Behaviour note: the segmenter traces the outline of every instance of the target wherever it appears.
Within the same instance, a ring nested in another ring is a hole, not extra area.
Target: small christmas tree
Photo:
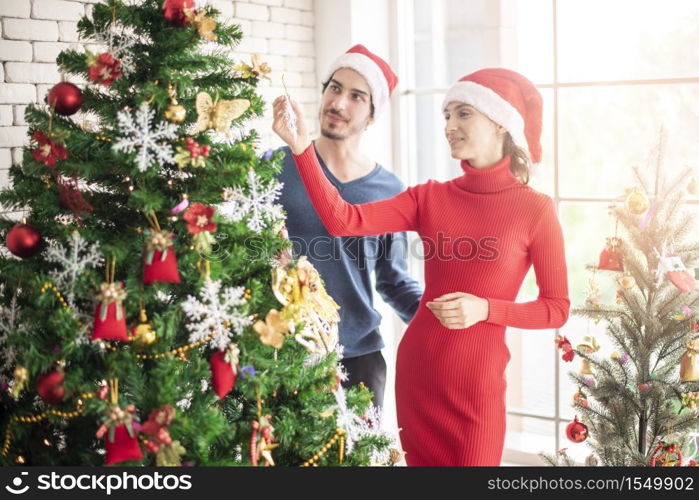
[[[0,204],[23,213],[23,222],[0,219],[6,247],[0,260],[0,385],[0,427],[4,437],[0,464],[57,465],[146,464],[169,465],[316,465],[387,463],[390,438],[382,431],[367,389],[342,390],[338,363],[337,306],[324,290],[321,277],[305,259],[292,260],[283,229],[283,212],[276,202],[281,155],[255,152],[257,134],[240,129],[243,120],[262,113],[264,103],[256,94],[257,85],[271,70],[257,58],[234,67],[228,55],[242,37],[239,26],[222,24],[214,8],[196,6],[194,0],[145,0],[140,3],[109,0],[79,22],[81,37],[106,47],[101,53],[63,51],[57,61],[62,71],[88,81],[82,89],[70,82],[58,82],[48,94],[46,106],[29,106],[26,115],[33,143],[25,150],[23,164],[10,168],[12,188],[0,191]]]
[[[623,205],[611,207],[611,213],[625,235],[610,237],[593,272],[611,272],[619,286],[616,306],[602,304],[593,278],[585,305],[573,311],[597,322],[604,319],[609,338],[615,349],[608,358],[596,354],[600,347],[594,337],[588,335],[575,348],[566,337],[557,339],[565,361],[572,361],[575,355],[583,360],[580,372],[569,374],[580,390],[574,395],[576,418],[567,427],[568,438],[575,443],[587,440],[594,454],[588,457],[587,463],[614,466],[661,465],[694,465],[693,461],[682,460],[682,450],[688,448],[690,435],[698,431],[697,398],[699,387],[697,327],[699,323],[699,300],[693,267],[699,264],[699,244],[692,240],[692,216],[681,209],[690,177],[688,170],[672,181],[665,182],[662,170],[663,139],[662,132],[656,151],[652,183],[638,169],[634,169],[639,186],[627,191]],[[543,455],[553,465],[572,465],[570,459],[563,450],[554,457]],[[692,180],[691,190],[696,190],[696,182]]]

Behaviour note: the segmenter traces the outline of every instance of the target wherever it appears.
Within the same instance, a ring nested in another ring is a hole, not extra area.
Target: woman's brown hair
[[[510,164],[510,169],[515,176],[524,184],[528,184],[530,177],[530,171],[531,161],[527,152],[527,151],[515,144],[510,134],[507,132],[503,146],[503,155],[509,155],[511,159]]]

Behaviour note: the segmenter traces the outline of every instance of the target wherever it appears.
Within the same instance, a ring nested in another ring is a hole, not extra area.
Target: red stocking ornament
[[[210,367],[212,375],[212,385],[216,393],[220,399],[224,398],[234,387],[237,376],[239,350],[235,344],[230,344],[225,351],[221,350],[213,354],[210,359]]]
[[[689,273],[683,263],[679,256],[670,256],[661,258],[659,266],[665,273],[667,277],[674,286],[683,292],[689,293],[696,290],[696,282],[694,276]]]

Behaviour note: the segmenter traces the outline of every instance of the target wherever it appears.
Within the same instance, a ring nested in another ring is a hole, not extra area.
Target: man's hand
[[[306,125],[301,112],[297,104],[292,100],[290,100],[290,109],[287,103],[288,98],[285,96],[279,96],[273,103],[273,113],[274,117],[273,128],[274,132],[289,146],[294,154],[298,155],[304,152],[311,143]],[[290,113],[295,114],[295,134],[293,128],[294,117],[289,116]]]
[[[462,329],[467,328],[478,322],[487,320],[489,313],[489,305],[487,299],[482,298],[471,294],[460,292],[456,292],[443,295],[426,304],[444,327],[451,329]]]

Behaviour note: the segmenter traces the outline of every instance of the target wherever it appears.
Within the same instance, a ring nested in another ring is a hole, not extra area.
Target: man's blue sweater
[[[339,326],[340,342],[344,348],[344,357],[349,358],[371,353],[382,349],[384,345],[378,328],[382,317],[373,307],[371,272],[375,271],[376,289],[384,300],[391,305],[404,322],[409,322],[416,312],[422,293],[420,285],[407,274],[407,238],[405,233],[360,237],[331,237],[311,204],[289,148],[284,146],[285,158],[279,180],[284,184],[280,201],[287,213],[286,225],[292,242],[295,256],[306,255],[319,272],[324,281],[328,292],[341,308],[339,312],[341,319]],[[358,179],[344,183],[337,180],[318,155],[319,162],[326,176],[337,188],[343,199],[352,204],[359,204],[392,197],[406,188],[395,175],[378,165],[368,174]]]

